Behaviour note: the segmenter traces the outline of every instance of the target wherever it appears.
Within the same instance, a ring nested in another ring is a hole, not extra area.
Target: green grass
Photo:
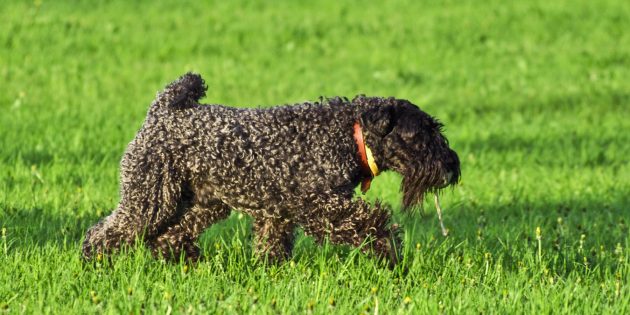
[[[0,1],[0,228],[0,313],[307,313],[545,313],[630,313],[630,36],[629,1],[387,1],[381,4],[330,1],[317,2],[277,1],[270,2],[220,1],[211,4],[115,1]],[[444,122],[452,147],[461,155],[463,178],[461,185],[444,195],[445,222],[452,235],[443,239],[432,205],[427,204],[424,216],[399,214],[398,176],[387,173],[376,179],[367,199],[381,198],[394,206],[396,220],[404,226],[406,276],[399,270],[390,271],[356,250],[338,246],[316,246],[310,238],[299,237],[293,260],[277,267],[263,267],[255,263],[250,244],[250,218],[235,216],[209,230],[201,239],[205,260],[195,267],[163,263],[150,257],[142,248],[114,257],[112,266],[86,265],[80,261],[80,243],[86,229],[114,207],[118,198],[118,164],[123,150],[141,124],[157,89],[189,69],[203,74],[210,86],[206,101],[240,106],[267,105],[316,99],[319,95],[391,95],[409,99]]]

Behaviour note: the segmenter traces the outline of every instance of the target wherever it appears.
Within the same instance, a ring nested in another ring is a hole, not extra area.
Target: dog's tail
[[[207,88],[203,79],[199,74],[188,72],[175,81],[166,86],[166,87],[163,91],[158,93],[156,100],[152,104],[152,109],[162,108],[167,109],[175,109],[193,107],[199,100],[205,96]]]

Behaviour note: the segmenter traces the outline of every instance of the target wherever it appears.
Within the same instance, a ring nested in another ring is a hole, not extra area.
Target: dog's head
[[[433,192],[454,184],[458,183],[461,173],[458,155],[449,146],[447,138],[442,133],[443,125],[435,119],[408,101],[391,98],[375,98],[358,96],[352,102],[360,106],[360,123],[362,127],[366,143],[372,150],[377,164],[381,170],[394,170],[402,175],[403,208],[408,209],[422,203],[426,192]]]

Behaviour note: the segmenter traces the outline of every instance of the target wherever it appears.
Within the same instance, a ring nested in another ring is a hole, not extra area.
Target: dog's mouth
[[[447,187],[456,185],[459,181],[460,174],[457,170],[451,170],[444,172],[426,174],[421,171],[416,170],[408,173],[403,178],[401,189],[403,196],[403,209],[407,210],[420,206],[423,202],[427,193],[434,194]]]
[[[437,189],[443,189],[449,186],[453,186],[457,184],[459,181],[459,173],[455,171],[447,171],[442,178],[442,182],[434,187]]]
[[[452,184],[451,181],[454,175],[453,176],[453,172],[449,171],[442,177],[442,179],[441,183],[437,184],[435,187],[435,189],[443,189],[447,187]]]

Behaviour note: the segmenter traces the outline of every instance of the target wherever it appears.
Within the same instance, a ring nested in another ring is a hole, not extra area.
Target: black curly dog
[[[333,243],[360,246],[366,242],[370,245],[363,247],[393,264],[397,262],[400,243],[396,225],[390,225],[390,210],[378,202],[373,205],[353,196],[357,185],[362,182],[362,189],[367,191],[371,179],[380,172],[390,170],[402,174],[403,205],[406,209],[422,203],[426,192],[438,190],[457,183],[460,176],[460,166],[457,154],[449,148],[447,140],[441,132],[442,125],[407,100],[359,96],[352,100],[336,98],[310,103],[264,109],[240,109],[216,105],[200,105],[197,100],[205,96],[206,87],[200,75],[188,73],[166,87],[150,107],[144,124],[128,147],[121,162],[121,200],[115,211],[88,230],[83,246],[83,256],[87,259],[113,251],[141,236],[157,257],[177,258],[183,254],[193,260],[199,258],[199,249],[195,244],[196,239],[210,225],[227,217],[233,209],[247,213],[254,218],[255,251],[276,262],[289,258],[294,243],[296,226],[301,226],[307,234],[320,242],[327,238]]]

